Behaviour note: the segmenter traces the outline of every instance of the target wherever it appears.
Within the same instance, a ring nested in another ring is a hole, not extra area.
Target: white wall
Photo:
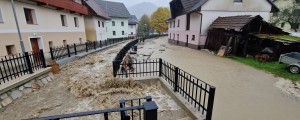
[[[64,12],[59,10],[54,9],[56,8],[51,9],[35,5],[17,2],[15,2],[16,12],[21,30],[21,32],[84,32],[85,30],[83,16],[75,14],[72,14],[68,12]],[[0,33],[13,33],[17,32],[15,22],[11,5],[10,0],[0,0],[0,7],[2,12],[3,20],[4,18],[4,23],[0,25]],[[35,11],[36,16],[37,20],[37,24],[27,24],[25,18],[24,12],[23,8],[27,8],[34,9]],[[60,15],[66,15],[67,21],[67,27],[62,26],[61,21]],[[75,27],[74,21],[74,17],[77,17],[79,22],[79,27]]]
[[[137,32],[137,25],[128,25],[128,35],[131,36],[136,36]],[[132,34],[131,35],[131,33],[132,33]]]
[[[108,39],[109,38],[113,38],[128,37],[128,18],[110,18],[112,19],[106,22],[106,26],[107,30],[106,29],[107,35],[106,33]],[[112,21],[116,22],[115,23],[115,26],[112,26]],[[113,32],[114,31],[116,31],[116,35],[114,37]],[[121,22],[124,22],[124,26],[121,26]],[[124,35],[122,35],[122,31],[124,31]]]
[[[83,16],[78,14],[73,14],[67,11],[59,10],[50,6],[46,7],[36,5],[36,3],[28,1],[26,3],[15,1],[16,12],[22,36],[22,40],[24,41],[25,51],[32,51],[30,40],[30,38],[39,38],[42,43],[38,43],[41,45],[40,48],[44,48],[44,51],[49,52],[49,42],[52,41],[54,46],[58,46],[63,45],[63,40],[67,40],[67,44],[79,43],[80,39],[84,42],[86,41],[85,29],[84,20]],[[5,45],[15,45],[16,50],[19,54],[21,51],[17,30],[10,0],[0,0],[0,7],[4,21],[4,23],[0,23],[0,56],[6,55],[6,50]],[[37,22],[37,24],[27,24],[25,17],[24,8],[34,9]],[[67,25],[69,26],[62,26],[60,15],[66,15]],[[78,18],[79,27],[75,27],[74,17]]]
[[[245,12],[270,12],[272,7],[270,3],[267,2],[267,0],[241,0],[244,2],[234,2],[234,0],[209,0],[201,7],[201,11],[214,11],[218,10],[226,12],[226,11]]]

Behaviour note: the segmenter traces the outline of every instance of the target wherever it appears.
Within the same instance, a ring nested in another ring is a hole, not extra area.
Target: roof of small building
[[[261,17],[259,16],[244,15],[242,16],[234,16],[222,17],[218,17],[209,27],[210,29],[215,28],[232,29],[236,30],[240,30],[246,25],[250,22],[257,17]]]
[[[102,18],[106,19],[110,19],[110,18],[106,12],[100,7],[102,6],[100,6],[93,0],[89,0],[84,2],[90,7],[91,10],[92,8],[92,12],[93,10],[96,14],[97,15]]]
[[[139,23],[139,22],[136,16],[135,15],[131,15],[130,19],[129,17],[128,20],[128,24],[131,25],[135,25]]]
[[[123,3],[115,2],[107,1],[99,0],[95,0],[96,3],[101,6],[102,9],[107,13],[108,13],[109,18],[110,17],[123,18],[129,18],[130,16],[130,14],[128,10]]]

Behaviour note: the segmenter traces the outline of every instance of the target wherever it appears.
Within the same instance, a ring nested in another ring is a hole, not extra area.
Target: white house
[[[25,47],[25,51],[36,51],[42,48],[45,52],[49,52],[49,47],[54,46],[58,46],[75,43],[82,43],[86,41],[85,29],[84,24],[84,19],[83,15],[87,15],[88,11],[86,7],[82,5],[80,0],[66,0],[58,2],[54,1],[44,0],[15,0],[14,5],[15,3],[16,14],[20,28],[21,36],[23,42]],[[12,7],[11,0],[0,0],[0,56],[3,56],[22,52],[14,15]]]
[[[180,45],[185,46],[196,49],[204,48],[205,42],[206,44],[207,32],[208,28],[212,23],[215,20],[219,17],[231,16],[244,15],[260,15],[264,20],[269,21],[271,12],[277,12],[280,10],[269,0],[172,0],[170,3],[171,13],[172,17],[168,20],[169,24],[169,28],[168,32],[169,36],[169,42],[176,43]]]
[[[136,36],[137,32],[137,29],[139,21],[138,20],[135,15],[131,15],[130,19],[129,17],[128,20],[128,27],[129,25],[128,30],[128,35],[131,36]]]
[[[96,41],[105,40],[107,39],[106,32],[106,26],[105,24],[107,20],[110,20],[110,18],[106,12],[102,9],[100,5],[99,5],[93,0],[87,0],[89,1],[85,1],[85,5],[88,7],[89,11],[89,15],[85,16],[84,19],[85,23],[86,37],[88,41]]]
[[[130,18],[130,14],[127,9],[123,3],[106,1],[100,0],[95,0],[97,4],[101,6],[101,7],[108,15],[111,19],[111,20],[106,22],[106,32],[107,38],[115,38],[128,37],[128,18]]]

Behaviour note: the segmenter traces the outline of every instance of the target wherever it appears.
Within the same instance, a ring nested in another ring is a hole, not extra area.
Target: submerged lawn
[[[235,60],[244,64],[246,64],[255,68],[263,70],[271,73],[275,75],[276,76],[288,79],[295,81],[300,81],[300,74],[293,74],[291,73],[286,69],[287,65],[285,64],[280,64],[277,62],[262,62],[256,61],[256,60],[252,58],[236,57],[229,57],[234,60]]]

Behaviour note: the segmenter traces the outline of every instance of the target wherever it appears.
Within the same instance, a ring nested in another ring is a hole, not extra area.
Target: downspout
[[[203,14],[199,12],[195,12],[201,15],[200,29],[198,41],[198,49],[201,49],[200,43],[202,30],[202,26],[203,20],[202,22],[203,18]]]

